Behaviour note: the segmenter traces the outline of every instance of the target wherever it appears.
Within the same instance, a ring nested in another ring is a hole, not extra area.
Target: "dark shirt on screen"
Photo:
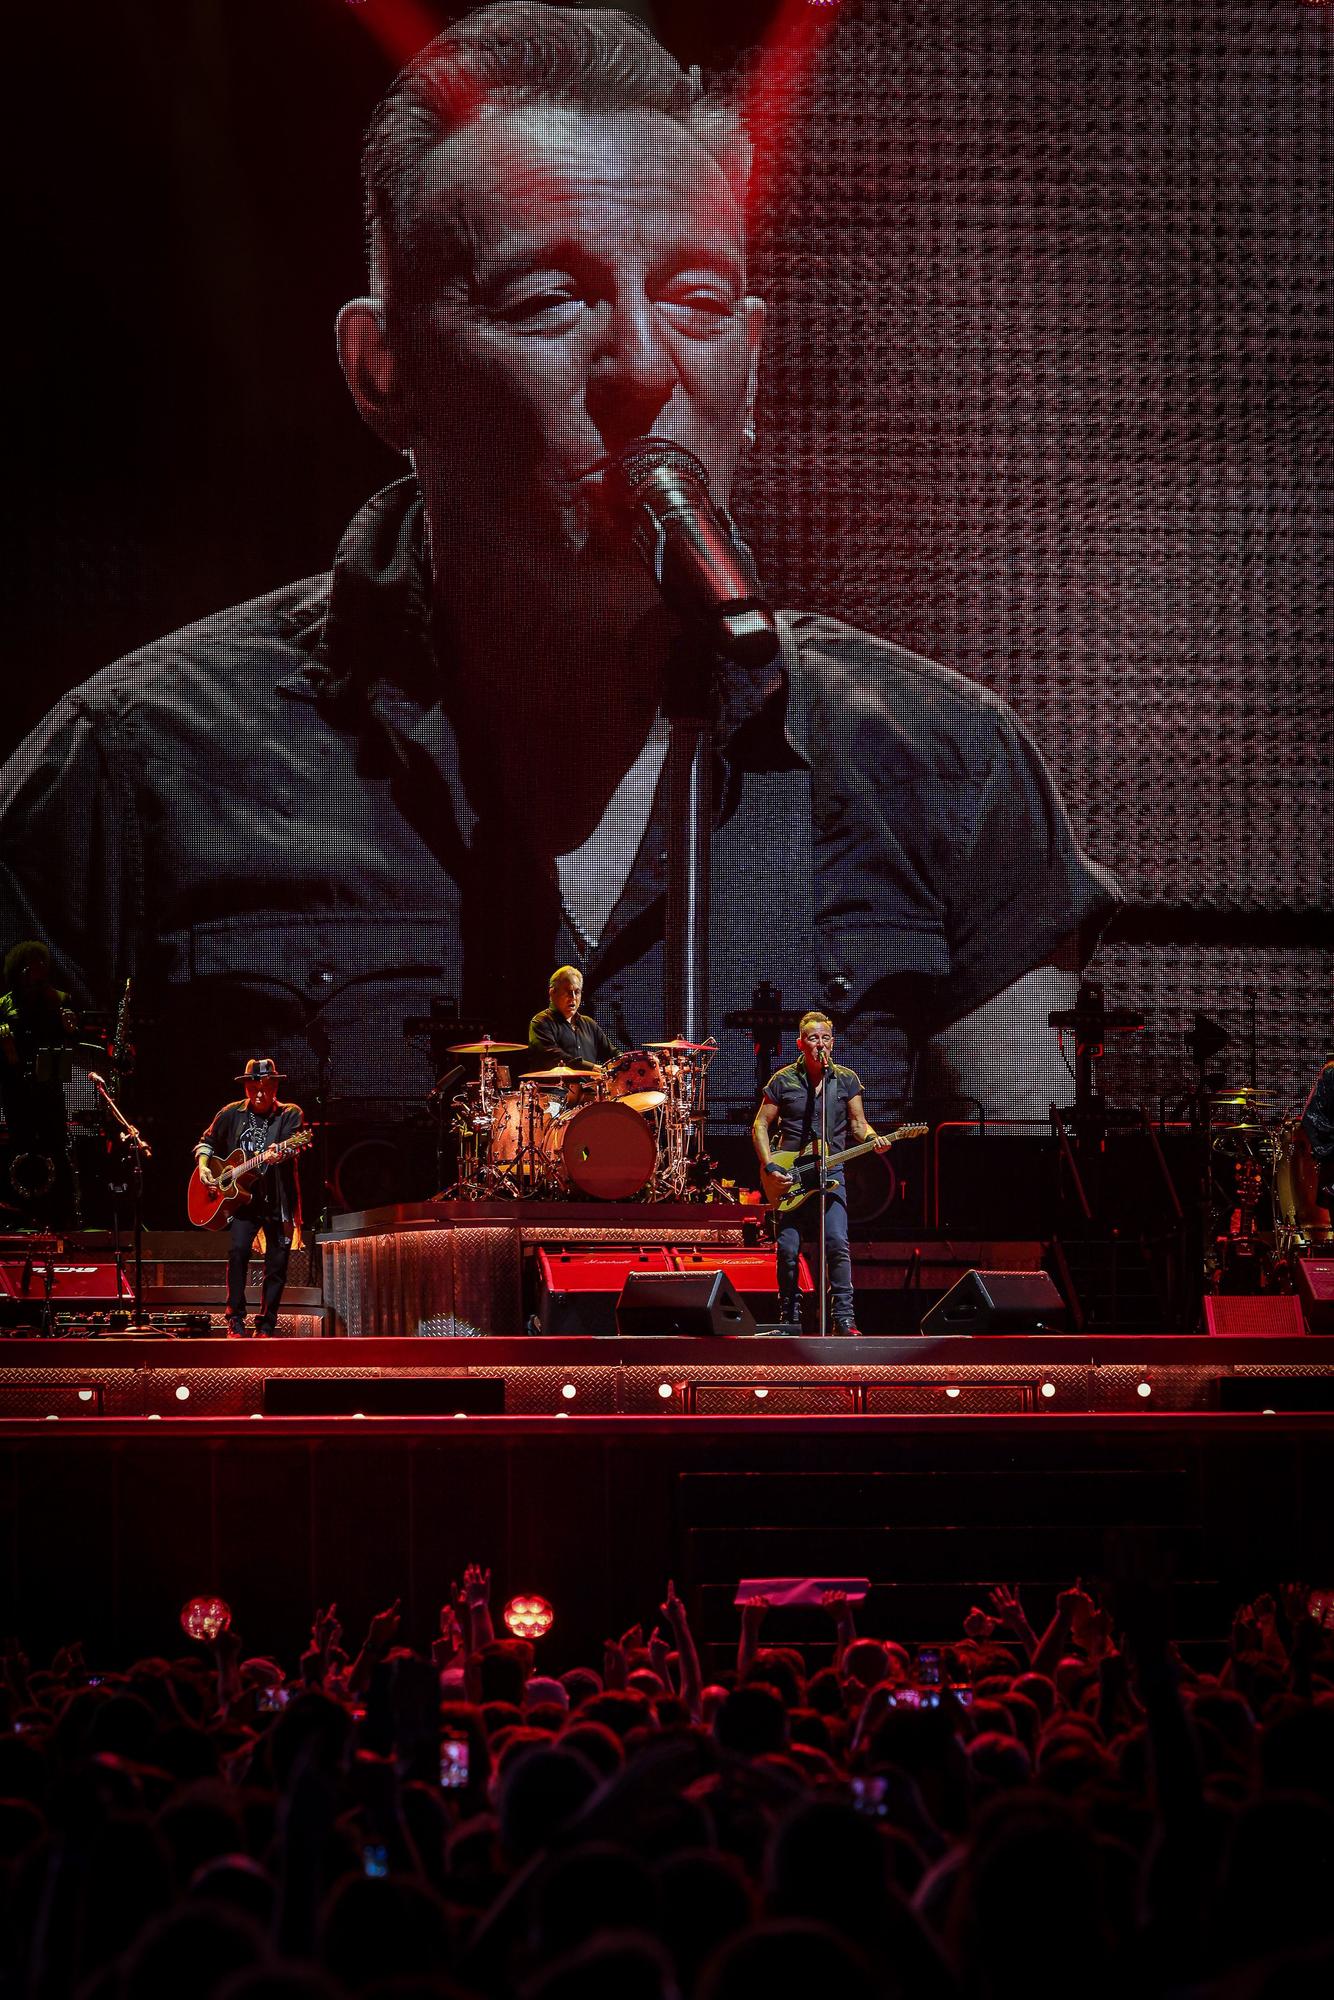
[[[314,1039],[327,1033],[339,1095],[376,1115],[406,1116],[434,1082],[428,1051],[404,1037],[401,1023],[451,993],[503,1035],[554,962],[579,966],[589,1002],[623,1048],[681,1032],[662,1016],[666,788],[662,786],[621,896],[593,949],[572,932],[554,883],[533,881],[505,851],[504,834],[465,795],[449,708],[450,668],[433,646],[420,493],[411,477],[375,495],[349,525],[331,574],[293,585],[172,633],[109,667],[64,697],[0,773],[0,935],[47,937],[78,1001],[108,1004],[129,972],[157,1025],[141,1063],[141,1102],[172,1101],[171,1068],[196,1048],[203,1018],[220,1064],[262,1045],[303,1088],[314,1079]],[[754,1103],[750,1036],[719,1026],[775,968],[774,921],[804,869],[812,917],[801,962],[776,973],[792,1001],[831,1005],[872,1104],[901,1104],[909,1091],[916,1043],[1013,983],[1075,934],[1090,937],[1115,905],[1115,885],[1082,854],[1041,754],[1003,701],[961,675],[824,615],[785,612],[781,686],[760,712],[721,726],[711,949],[711,1015],[722,1049],[711,1074],[711,1102]],[[795,833],[776,841],[774,811]]]

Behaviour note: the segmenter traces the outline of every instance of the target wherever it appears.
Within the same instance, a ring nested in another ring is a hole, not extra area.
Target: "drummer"
[[[529,1026],[528,1043],[541,1068],[565,1067],[593,1070],[623,1053],[594,1018],[581,1012],[583,975],[575,966],[563,965],[554,971],[549,982],[549,1006],[534,1016]]]

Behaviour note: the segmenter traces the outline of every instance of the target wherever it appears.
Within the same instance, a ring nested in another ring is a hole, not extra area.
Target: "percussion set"
[[[538,1199],[683,1200],[695,1189],[703,1165],[707,1070],[718,1046],[711,1040],[698,1045],[679,1038],[626,1052],[600,1067],[586,1069],[558,1066],[512,1079],[505,1057],[529,1052],[527,1045],[484,1038],[450,1047],[450,1055],[478,1059],[478,1073],[449,1102],[458,1147],[458,1174],[450,1196],[461,1199],[527,1198]]]
[[[1275,1120],[1269,1109],[1272,1095],[1251,1085],[1211,1091],[1207,1099],[1212,1196],[1218,1237],[1231,1239],[1239,1247],[1250,1241],[1279,1263],[1314,1250],[1328,1252],[1334,1245],[1330,1214],[1319,1198],[1317,1165],[1301,1121],[1300,1107],[1293,1107]]]

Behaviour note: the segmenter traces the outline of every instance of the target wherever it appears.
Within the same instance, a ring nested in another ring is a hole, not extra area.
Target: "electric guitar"
[[[818,1141],[813,1140],[800,1150],[783,1150],[772,1153],[768,1165],[761,1167],[761,1178],[767,1202],[781,1215],[793,1212],[817,1191],[821,1176],[822,1163],[818,1153]],[[825,1171],[868,1153],[888,1140],[890,1144],[925,1135],[929,1129],[926,1123],[903,1124],[887,1135],[882,1134],[827,1157],[823,1164]],[[790,1174],[790,1179],[779,1179],[774,1169]]]
[[[308,1128],[302,1128],[287,1139],[273,1143],[256,1154],[248,1156],[238,1147],[220,1165],[214,1161],[215,1185],[208,1188],[200,1178],[197,1161],[188,1183],[187,1204],[190,1222],[197,1227],[219,1230],[226,1227],[232,1215],[250,1205],[254,1194],[243,1183],[279,1160],[299,1152],[312,1143],[315,1134]]]

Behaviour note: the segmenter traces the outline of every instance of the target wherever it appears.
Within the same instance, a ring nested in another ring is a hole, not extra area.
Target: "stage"
[[[1019,1579],[1039,1616],[1064,1582],[1118,1574],[1131,1541],[1175,1583],[1174,1627],[1186,1641],[1223,1641],[1238,1597],[1290,1574],[1323,1575],[1334,1470],[1334,1343],[1305,1332],[1296,1299],[1221,1302],[1261,1331],[1213,1338],[1160,1328],[1104,1333],[675,1336],[608,1332],[625,1269],[651,1266],[676,1280],[729,1268],[743,1286],[775,1282],[753,1205],[434,1204],[340,1217],[320,1243],[324,1285],[290,1293],[279,1339],[220,1339],[218,1239],[157,1236],[149,1246],[147,1306],[164,1324],[134,1338],[106,1312],[0,1342],[1,1573],[13,1623],[44,1645],[81,1633],[102,1648],[170,1646],[174,1608],[204,1586],[235,1600],[239,1624],[298,1650],[313,1604],[334,1595],[352,1624],[402,1593],[415,1642],[429,1638],[445,1587],[470,1559],[492,1564],[507,1589],[540,1589],[559,1605],[551,1661],[592,1657],[606,1633],[653,1613],[644,1580],[673,1578],[689,1596],[715,1669],[736,1641],[731,1596],[740,1575],[868,1574],[873,1582],[866,1627],[920,1640],[949,1638],[990,1581]],[[1039,1273],[1042,1244],[968,1240],[867,1245],[912,1325],[967,1268]],[[824,1629],[777,1620],[775,1631],[819,1645]]]

